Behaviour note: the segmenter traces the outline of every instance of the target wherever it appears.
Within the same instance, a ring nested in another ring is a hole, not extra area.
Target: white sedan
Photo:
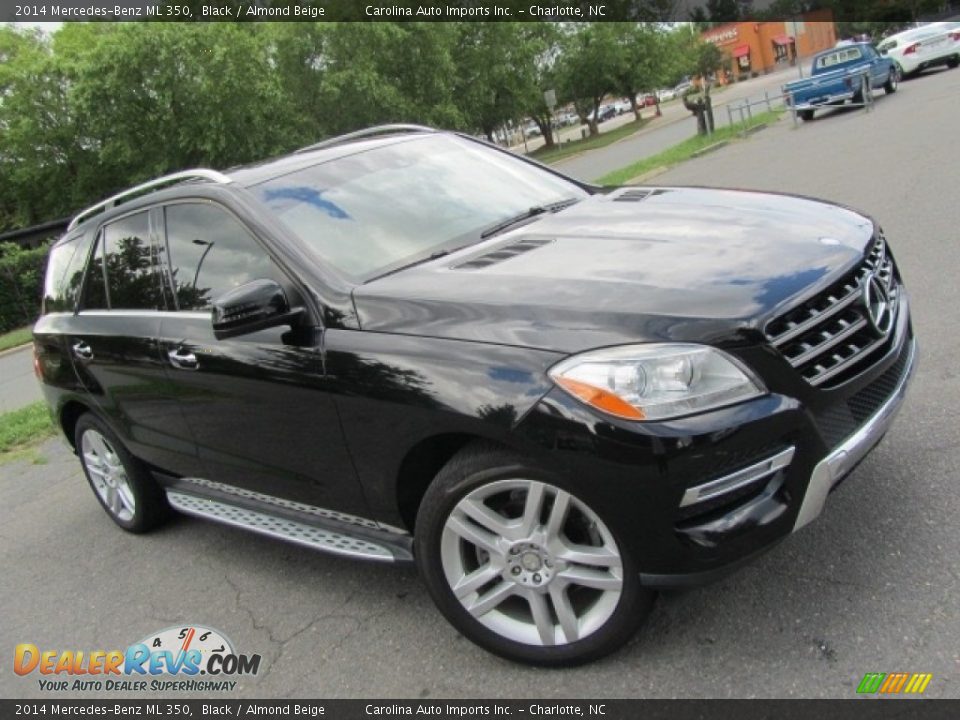
[[[900,68],[903,75],[908,75],[936,65],[946,65],[952,69],[960,65],[960,22],[935,22],[893,35],[881,41],[877,47],[878,51],[894,60]]]

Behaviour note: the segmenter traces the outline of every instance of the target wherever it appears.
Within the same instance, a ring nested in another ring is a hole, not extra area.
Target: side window
[[[45,280],[43,303],[44,312],[54,312],[73,311],[82,282],[84,269],[91,243],[90,236],[78,236],[55,246],[50,253]]]
[[[215,299],[230,289],[256,279],[277,277],[272,261],[248,231],[229,213],[213,204],[185,203],[166,206],[165,211],[166,237],[171,279],[178,308],[183,312],[208,309]]]
[[[97,236],[94,254],[87,269],[84,285],[84,295],[82,305],[83,309],[108,309],[104,271],[103,250],[103,232],[101,231]]]
[[[150,241],[148,213],[144,212],[123,218],[104,227],[103,240],[109,305],[111,309],[164,309],[159,261]]]

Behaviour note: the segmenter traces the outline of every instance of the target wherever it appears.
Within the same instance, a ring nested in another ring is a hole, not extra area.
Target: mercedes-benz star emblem
[[[876,273],[872,273],[865,280],[862,286],[863,300],[869,320],[877,332],[882,336],[886,336],[892,329],[894,317],[894,307],[887,286]]]

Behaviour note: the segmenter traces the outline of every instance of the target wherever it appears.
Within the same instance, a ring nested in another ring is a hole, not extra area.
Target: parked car
[[[535,123],[531,122],[524,129],[524,136],[529,139],[530,138],[540,137],[542,133],[539,126]]]
[[[960,66],[960,22],[936,22],[890,36],[879,43],[877,50],[894,61],[903,75],[913,75],[933,66],[944,65],[952,69]]]
[[[671,88],[665,88],[657,91],[657,95],[661,103],[674,99],[677,95],[676,91]]]
[[[621,115],[632,111],[633,107],[629,101],[625,99],[623,100],[619,100],[614,103],[614,108],[617,115]]]
[[[888,95],[897,91],[900,75],[897,65],[889,58],[882,56],[867,43],[853,43],[817,54],[812,61],[810,77],[785,84],[782,89],[787,106],[794,106],[801,119],[808,121],[813,119],[816,110],[828,106],[843,104],[848,101],[860,104],[864,99],[864,86],[869,91],[882,86]]]
[[[598,122],[602,123],[617,116],[616,108],[612,105],[601,105],[594,114],[594,116]]]
[[[34,328],[35,368],[54,421],[74,449],[96,499],[117,526],[138,534],[159,525],[174,510],[343,556],[416,565],[438,608],[462,634],[489,650],[515,660],[552,666],[589,661],[624,644],[650,612],[655,590],[708,582],[741,565],[819,516],[834,488],[890,429],[915,365],[908,295],[883,233],[875,221],[846,207],[789,195],[688,187],[600,189],[464,135],[411,126],[384,126],[328,140],[285,157],[223,172],[200,169],[159,178],[83,210],[51,249],[41,316]],[[847,492],[869,496],[869,476]],[[870,519],[848,505],[847,524]]]
[[[656,106],[658,101],[657,97],[653,93],[648,93],[643,95],[638,98],[638,104],[647,107]]]
[[[674,96],[682,96],[693,88],[693,82],[689,79],[685,79],[675,86],[674,91]]]
[[[570,126],[577,125],[581,123],[579,116],[574,112],[566,112],[559,116],[558,121],[561,126]]]

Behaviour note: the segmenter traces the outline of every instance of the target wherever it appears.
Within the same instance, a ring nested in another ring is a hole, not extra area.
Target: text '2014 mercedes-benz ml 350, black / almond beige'
[[[488,650],[518,661],[549,665],[582,663],[612,651],[628,640],[650,611],[655,590],[706,583],[750,559],[819,516],[831,491],[883,437],[903,400],[916,358],[907,292],[880,226],[849,208],[796,196],[696,187],[595,188],[467,136],[414,126],[383,126],[322,142],[282,158],[226,171],[188,170],[135,187],[81,212],[50,253],[42,316],[34,330],[37,373],[57,424],[74,448],[96,497],[116,524],[132,532],[148,531],[174,510],[342,555],[384,562],[415,562],[438,608],[459,631]]]

